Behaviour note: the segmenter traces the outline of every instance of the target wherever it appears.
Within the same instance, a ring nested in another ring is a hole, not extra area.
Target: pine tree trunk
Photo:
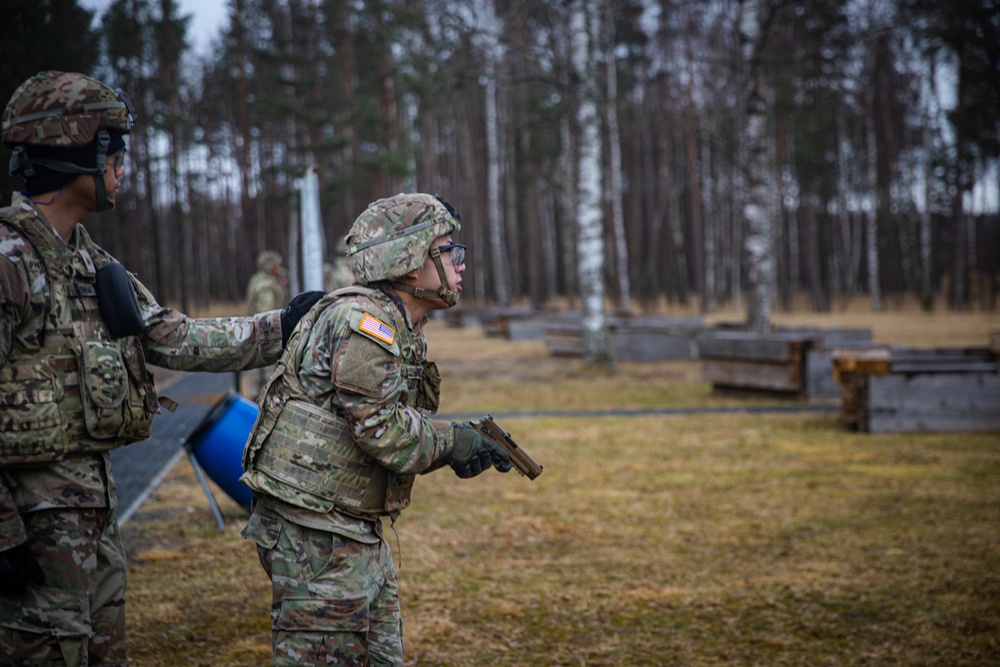
[[[617,109],[617,69],[613,49],[613,33],[606,56],[607,90],[607,116],[610,166],[610,191],[612,218],[612,226],[615,244],[617,286],[619,295],[619,308],[622,313],[628,313],[630,309],[629,255],[624,224],[621,145]],[[614,21],[608,21],[606,25],[613,27]],[[614,32],[608,27],[609,32]]]
[[[485,79],[485,127],[487,150],[487,221],[489,233],[491,255],[493,288],[497,303],[502,306],[508,304],[510,297],[508,286],[507,259],[505,250],[500,200],[501,192],[501,163],[497,101],[497,72],[500,47],[498,43],[500,24],[491,0],[485,0],[480,7],[481,19],[484,23]]]

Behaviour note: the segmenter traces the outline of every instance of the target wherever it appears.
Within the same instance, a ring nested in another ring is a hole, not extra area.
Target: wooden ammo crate
[[[863,432],[975,431],[1000,429],[1000,365],[989,348],[919,349],[883,348],[869,351],[839,350],[834,354],[835,374],[842,387],[841,420],[850,427]]]

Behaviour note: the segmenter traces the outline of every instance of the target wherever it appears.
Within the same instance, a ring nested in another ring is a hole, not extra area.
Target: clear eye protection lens
[[[455,267],[464,264],[466,245],[453,243],[439,246],[439,250],[441,254],[450,253],[452,263]]]

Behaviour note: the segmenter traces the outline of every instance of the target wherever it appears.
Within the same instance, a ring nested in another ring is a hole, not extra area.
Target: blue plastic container
[[[239,504],[249,510],[251,503],[251,490],[238,481],[243,472],[242,457],[245,445],[259,412],[259,405],[231,391],[219,401],[187,439],[186,444],[205,473],[228,495]]]

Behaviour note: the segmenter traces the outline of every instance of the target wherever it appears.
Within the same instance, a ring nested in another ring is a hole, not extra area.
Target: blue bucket
[[[243,472],[242,459],[245,444],[258,415],[259,405],[230,390],[212,409],[186,440],[185,445],[192,453],[205,473],[228,495],[239,504],[249,510],[251,505],[251,490],[238,481]]]

